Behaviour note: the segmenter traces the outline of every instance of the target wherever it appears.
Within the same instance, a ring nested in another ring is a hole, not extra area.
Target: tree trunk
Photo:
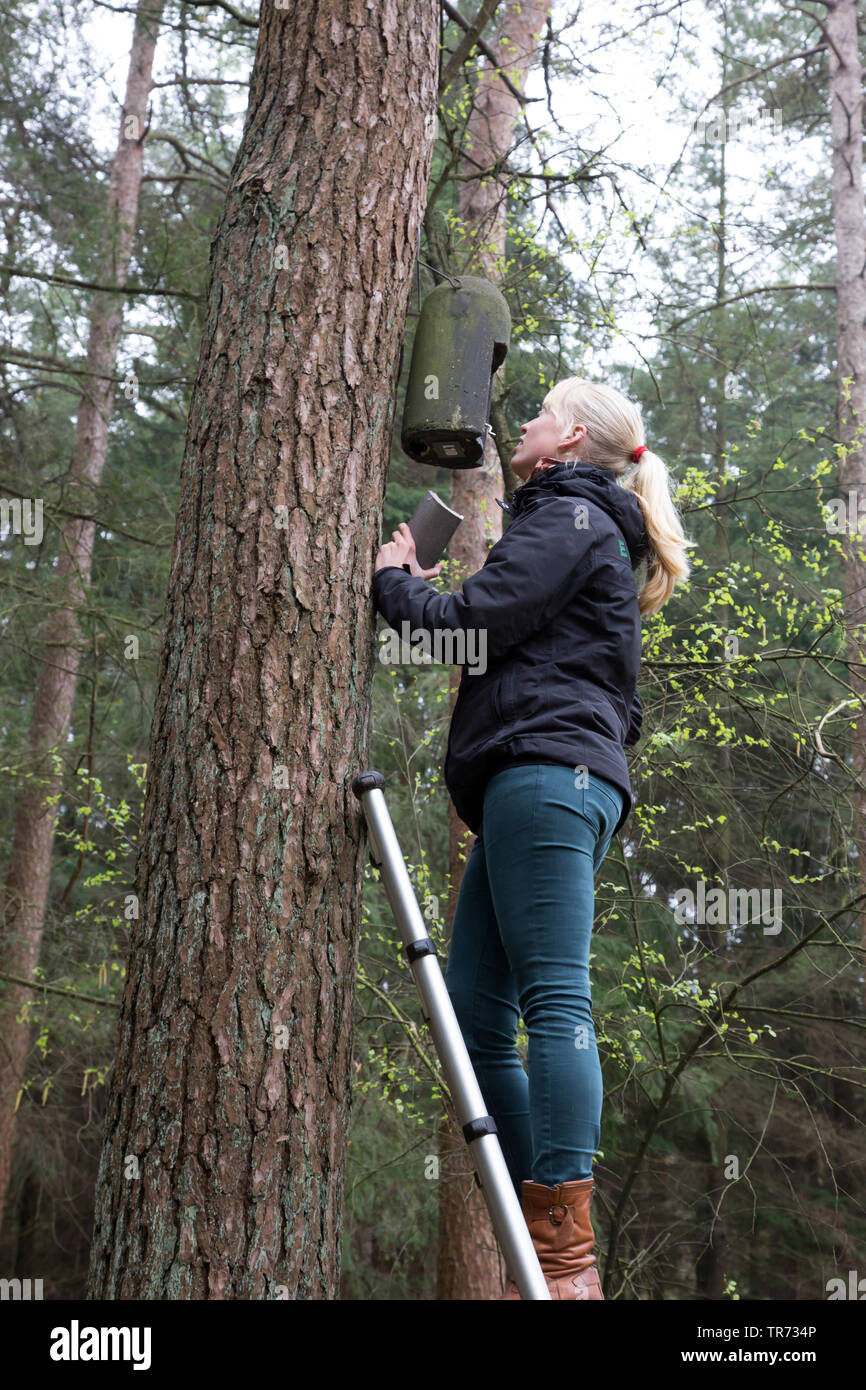
[[[842,457],[839,480],[840,496],[852,502],[848,515],[866,517],[866,454],[862,432],[866,427],[866,226],[862,165],[863,113],[862,76],[858,50],[857,7],[853,0],[836,0],[827,10],[834,223],[836,239],[838,438],[849,450]],[[866,563],[866,530],[855,524],[844,539],[846,620],[848,625],[848,654],[852,692],[863,701],[866,696]],[[860,885],[851,889],[852,897],[866,889],[866,703],[853,717],[853,835]],[[858,909],[862,945],[866,950],[866,909]]]
[[[500,180],[488,174],[494,164],[508,153],[520,104],[496,74],[488,58],[485,63],[470,115],[460,188],[460,210],[466,246],[470,251],[471,271],[496,281],[500,278],[497,262],[504,257],[506,238],[506,193]],[[485,1200],[474,1179],[474,1168],[461,1135],[457,1143],[453,1127],[446,1119],[440,1131],[440,1171],[438,1299],[497,1300],[503,1288],[500,1258]],[[473,470],[453,471],[450,506],[466,517],[449,548],[449,557],[459,565],[462,579],[480,570],[491,546],[502,536],[502,513],[495,500],[503,491],[503,473],[495,441],[488,435],[482,466]],[[499,14],[494,48],[516,89],[521,90],[536,54],[537,38],[549,14],[550,0],[509,0]],[[475,839],[449,805],[449,835],[451,890],[448,919],[448,940],[464,865]],[[452,672],[450,703],[453,714],[460,679]]]
[[[39,961],[50,878],[57,811],[45,799],[57,795],[62,785],[62,767],[51,752],[65,747],[75,696],[80,655],[78,611],[84,603],[91,576],[95,522],[74,518],[61,526],[55,591],[44,629],[44,657],[37,684],[30,733],[30,762],[35,776],[26,781],[19,800],[0,922],[0,974],[29,979]],[[136,229],[153,58],[165,0],[140,0],[135,22],[120,133],[109,182],[107,227],[102,247],[102,282],[120,285],[126,280]],[[79,405],[65,500],[69,512],[91,513],[104,468],[113,403],[117,351],[122,328],[123,296],[98,292],[92,301],[85,381]],[[0,987],[0,1146],[0,1227],[9,1184],[17,1099],[25,1073],[30,1044],[30,1027],[14,1022],[24,1002],[33,999],[31,990],[8,982]]]
[[[435,124],[438,5],[432,0],[370,8],[351,0],[263,7],[244,130],[211,256],[211,275],[199,368],[191,403],[155,710],[137,879],[140,921],[134,924],[97,1192],[88,1296],[109,1299],[332,1299],[339,1289],[343,1166],[349,1122],[353,1011],[366,835],[351,779],[364,768],[375,658],[375,616],[370,595],[389,451],[395,384],[419,224],[423,215]]]

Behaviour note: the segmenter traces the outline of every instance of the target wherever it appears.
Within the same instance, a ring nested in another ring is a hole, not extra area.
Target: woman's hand
[[[392,541],[382,546],[376,555],[374,572],[391,565],[401,566],[408,562],[410,566],[410,573],[415,576],[430,579],[438,574],[442,566],[442,561],[430,569],[422,570],[418,565],[415,548],[415,542],[408,524],[403,522],[396,531],[392,532]]]

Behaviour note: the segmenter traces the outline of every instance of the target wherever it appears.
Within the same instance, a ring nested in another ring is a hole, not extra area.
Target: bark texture
[[[335,1299],[340,1274],[342,1178],[349,1117],[353,1007],[366,833],[350,783],[365,762],[375,649],[371,583],[379,532],[401,340],[433,146],[439,13],[435,0],[325,1],[316,5],[263,6],[246,123],[211,255],[211,277],[198,375],[191,404],[155,711],[137,885],[141,916],[133,931],[98,1186],[89,1294],[93,1298],[244,1299]]]
[[[17,808],[12,852],[7,872],[0,927],[0,974],[29,979],[39,961],[50,882],[57,810],[45,802],[61,790],[62,770],[57,772],[50,752],[65,747],[74,703],[80,658],[79,611],[84,603],[91,576],[95,523],[88,520],[104,470],[114,398],[114,378],[123,317],[123,296],[98,292],[92,300],[85,381],[79,404],[65,499],[68,510],[83,513],[85,518],[65,522],[60,529],[59,555],[55,570],[56,594],[43,630],[43,650],[31,721],[29,756],[33,777],[25,783]],[[118,144],[110,175],[106,228],[102,249],[102,283],[119,285],[126,281],[136,230],[152,65],[165,0],[141,0],[136,16]],[[14,1022],[23,1004],[34,996],[26,986],[4,983],[0,984],[0,1178],[0,1222],[1,1226],[10,1177],[17,1097],[25,1075],[30,1043],[30,1027]]]

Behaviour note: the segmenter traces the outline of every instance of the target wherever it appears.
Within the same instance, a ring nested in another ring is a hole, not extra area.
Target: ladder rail
[[[444,979],[435,948],[421,913],[384,797],[385,778],[372,769],[354,777],[351,788],[362,806],[367,824],[372,862],[380,871],[421,999],[424,1018],[430,1029],[481,1190],[487,1205],[495,1234],[522,1299],[549,1300],[551,1296],[502,1153],[494,1120],[488,1113]]]

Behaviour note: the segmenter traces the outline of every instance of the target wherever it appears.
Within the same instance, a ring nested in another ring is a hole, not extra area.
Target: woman
[[[671,479],[664,462],[643,444],[640,410],[617,390],[573,376],[550,390],[536,418],[523,426],[511,468],[525,483],[513,496],[511,525],[461,592],[443,596],[426,581],[440,569],[420,570],[406,523],[377,554],[373,589],[375,604],[392,627],[407,619],[414,630],[479,629],[489,657],[484,671],[464,667],[449,736],[444,778],[458,815],[477,836],[461,880],[445,980],[553,1299],[602,1299],[589,1210],[593,1188],[592,1161],[600,1140],[602,1078],[591,1012],[589,954],[594,912],[594,876],[633,805],[624,747],[637,743],[643,715],[637,691],[642,616],[657,613],[689,571],[685,534],[671,498]],[[514,1043],[521,1015],[529,1037],[527,1076]],[[503,1298],[520,1298],[512,1278]]]

